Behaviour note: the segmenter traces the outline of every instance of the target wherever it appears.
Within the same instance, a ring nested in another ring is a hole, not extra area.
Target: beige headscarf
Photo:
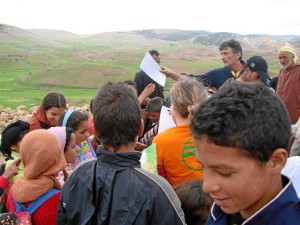
[[[293,60],[295,64],[296,62],[298,58],[298,57],[295,50],[291,47],[290,46],[286,46],[282,48],[281,48],[279,52],[287,52],[291,53],[294,57]]]
[[[13,198],[17,201],[21,203],[32,201],[36,199],[48,191],[53,188],[61,189],[61,186],[55,176],[57,175],[59,171],[63,170],[67,166],[63,152],[61,150],[61,146],[57,138],[53,134],[46,130],[38,129],[31,132],[25,136],[21,143],[20,150],[21,159],[24,166],[24,177],[17,181],[15,183],[12,188],[12,192]]]

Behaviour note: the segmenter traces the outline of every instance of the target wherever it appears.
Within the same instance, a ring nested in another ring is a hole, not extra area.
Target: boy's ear
[[[144,127],[144,121],[142,118],[140,122],[140,127],[138,131],[137,136],[139,137],[143,135]]]
[[[95,128],[94,124],[93,126],[93,129],[95,138],[98,140],[99,140],[99,135]]]
[[[284,167],[286,163],[288,156],[288,154],[286,150],[282,148],[279,148],[274,151],[271,156],[268,163],[269,163],[270,167],[270,171],[272,174],[276,174],[281,173],[281,171]]]

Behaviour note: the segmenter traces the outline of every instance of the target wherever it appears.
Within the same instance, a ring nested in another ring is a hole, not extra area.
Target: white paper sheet
[[[164,106],[163,105],[160,113],[159,127],[158,132],[159,133],[160,133],[168,129],[176,126],[176,125],[173,120],[172,117],[169,112],[170,109]]]
[[[150,54],[147,52],[145,56],[140,65],[140,68],[152,79],[163,87],[165,86],[166,79],[166,75],[160,72],[160,67]]]

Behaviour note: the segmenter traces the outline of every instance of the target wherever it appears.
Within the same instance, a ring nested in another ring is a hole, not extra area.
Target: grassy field
[[[80,41],[74,40],[50,42],[39,42],[34,39],[16,39],[18,40],[9,39],[0,44],[0,106],[14,108],[20,105],[25,105],[29,107],[40,104],[44,96],[51,91],[60,91],[66,96],[68,104],[79,106],[90,103],[90,101],[95,95],[97,88],[103,84],[109,82],[115,82],[127,80],[133,80],[136,72],[139,71],[139,65],[145,54],[149,49],[158,49],[161,54],[161,65],[169,67],[178,72],[183,72],[195,74],[201,74],[212,69],[222,66],[217,47],[213,46],[204,46],[188,41],[168,41],[137,37],[135,34],[121,34],[119,36],[114,33],[111,37],[109,33],[98,37],[88,38]],[[271,75],[275,75],[280,70],[276,53],[251,52],[243,58],[257,54],[264,56],[269,63],[269,70]],[[165,88],[166,96],[168,96],[168,92],[173,81],[167,78],[167,83]]]

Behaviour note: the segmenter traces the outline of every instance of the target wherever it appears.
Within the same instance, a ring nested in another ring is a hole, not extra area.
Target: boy
[[[140,108],[140,104],[136,95],[126,84],[107,84],[102,87],[93,101],[93,110],[95,134],[99,139],[101,143],[97,149],[97,160],[87,162],[79,167],[73,173],[64,185],[61,196],[58,213],[57,224],[83,225],[88,224],[126,225],[151,224],[185,224],[183,213],[181,209],[179,200],[172,189],[165,180],[154,174],[140,169],[140,161],[141,153],[134,151],[138,136],[143,132],[143,122],[141,118]]]
[[[201,105],[195,114],[191,124],[191,128],[197,152],[197,159],[204,168],[204,177],[203,190],[211,195],[214,200],[210,216],[207,222],[208,225],[258,224],[271,225],[295,225],[300,223],[299,201],[291,181],[286,177],[281,175],[281,171],[285,164],[288,156],[287,148],[290,136],[291,126],[288,114],[281,100],[268,88],[256,83],[245,83],[235,82],[225,86]]]
[[[162,107],[164,104],[164,99],[163,99],[160,97],[155,97],[152,99],[150,99],[146,106],[145,110],[147,115],[147,117],[145,120],[144,131],[143,135],[139,140],[141,143],[149,145],[149,141],[151,143],[149,140],[153,139],[158,133],[159,126],[160,114]]]

